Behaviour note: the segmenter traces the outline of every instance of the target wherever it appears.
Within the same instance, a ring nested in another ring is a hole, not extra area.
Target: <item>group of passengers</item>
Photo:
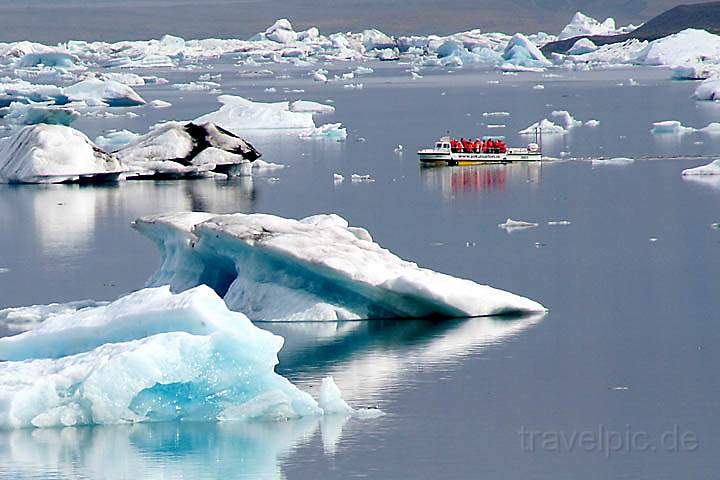
[[[507,147],[504,141],[500,139],[491,139],[483,140],[478,138],[474,142],[470,139],[461,138],[460,140],[451,139],[450,143],[452,152],[457,153],[507,153]]]

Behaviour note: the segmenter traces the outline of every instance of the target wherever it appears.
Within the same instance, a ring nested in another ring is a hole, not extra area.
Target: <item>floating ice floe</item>
[[[682,175],[720,175],[720,159],[716,159],[708,164],[700,166],[694,168],[686,169],[682,171]]]
[[[650,133],[663,135],[665,134],[680,135],[696,131],[695,128],[684,126],[680,121],[669,120],[671,121],[665,121],[657,122],[653,123],[653,127]]]
[[[591,166],[619,166],[628,165],[634,163],[634,159],[630,158],[622,157],[616,157],[618,158],[598,159],[591,159]]]
[[[557,221],[549,221],[546,223],[550,226],[567,226],[571,225],[572,222],[567,220],[561,220]]]
[[[254,326],[245,315],[228,310],[224,302],[208,287],[202,285],[178,294],[171,294],[168,287],[141,290],[105,306],[82,309],[75,313],[53,316],[31,331],[0,340],[0,358],[16,359],[0,363],[0,428],[45,427],[186,420],[283,420],[327,414],[355,414],[355,410],[345,405],[331,379],[322,390],[319,403],[274,371],[283,338]]]
[[[172,103],[163,100],[155,99],[157,100],[152,100],[150,103],[151,106],[155,108],[167,108],[172,106]]]
[[[351,176],[351,180],[353,183],[366,182],[373,182],[375,181],[370,174],[352,174]]]
[[[344,179],[344,176],[340,174],[336,173],[333,174],[333,179],[334,183],[339,184],[337,183],[342,183]]]
[[[340,124],[327,124],[316,128],[313,116],[319,107],[328,110],[333,107],[326,106],[320,107],[321,104],[314,102],[301,103],[299,108],[312,106],[311,111],[294,111],[289,102],[264,103],[251,101],[239,96],[222,95],[217,98],[223,104],[219,110],[199,117],[193,122],[199,124],[211,122],[229,131],[239,135],[248,130],[257,131],[265,130],[274,133],[285,131],[305,136],[321,136],[346,138],[347,132]]]
[[[522,230],[530,228],[538,227],[540,224],[524,221],[515,220],[508,218],[505,223],[498,224],[498,227],[505,230],[510,233],[514,231]]]
[[[58,125],[39,124],[22,128],[11,137],[0,143],[0,182],[9,183],[56,183],[104,178],[117,178],[123,170],[122,165],[115,157],[102,151],[82,133],[69,127]]]
[[[89,105],[106,105],[112,107],[126,107],[142,105],[146,103],[144,99],[137,94],[130,86],[111,80],[102,80],[97,78],[91,77],[63,89],[63,94],[73,101],[82,101]]]
[[[215,215],[202,213],[178,213],[141,218],[134,223],[135,228],[153,240],[161,251],[162,265],[148,282],[148,286],[169,284],[174,291],[181,291],[203,283],[213,288],[232,309],[246,313],[252,320],[330,320],[371,318],[443,316],[475,316],[544,311],[540,304],[513,294],[421,268],[396,256],[379,246],[365,229],[350,226],[338,215],[316,215],[298,221],[264,214]]]
[[[699,129],[700,132],[712,135],[716,135],[720,134],[720,123],[716,122],[712,122],[705,127]]]
[[[147,134],[140,137],[128,145],[115,152],[118,159],[133,172],[132,176],[173,176],[204,175],[210,172],[232,175],[250,175],[251,163],[260,157],[260,153],[248,142],[228,131],[212,123],[190,123],[168,122],[157,126]]]

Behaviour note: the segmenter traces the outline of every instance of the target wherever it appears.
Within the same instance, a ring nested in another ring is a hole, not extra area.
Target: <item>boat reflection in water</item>
[[[421,176],[427,186],[434,190],[440,190],[446,199],[450,199],[457,195],[482,192],[501,192],[514,184],[539,183],[541,179],[542,162],[525,162],[523,163],[478,165],[447,167],[421,167],[420,172]]]

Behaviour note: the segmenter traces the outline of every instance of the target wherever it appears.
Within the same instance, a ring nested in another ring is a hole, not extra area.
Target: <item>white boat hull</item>
[[[417,151],[420,162],[424,164],[467,165],[473,164],[490,163],[527,162],[542,161],[542,155],[540,151],[531,152],[526,149],[510,149],[504,153],[469,153],[449,152],[441,150],[429,149]]]

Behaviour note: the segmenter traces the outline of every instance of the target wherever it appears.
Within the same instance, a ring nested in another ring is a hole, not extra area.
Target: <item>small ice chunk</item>
[[[567,220],[561,220],[557,221],[548,221],[547,224],[551,226],[566,226],[571,225],[571,222]]]
[[[351,177],[351,181],[354,182],[374,182],[375,180],[368,174],[363,175],[359,174],[352,174]]]
[[[273,170],[284,169],[287,165],[275,163],[263,161],[263,160],[258,159],[252,162],[252,170]]]
[[[653,123],[653,128],[651,129],[651,133],[665,135],[665,134],[680,135],[696,131],[691,127],[684,126],[681,122],[673,120],[669,121],[662,121]]]
[[[595,119],[592,119],[585,122],[585,124],[586,126],[594,128],[600,125],[600,123],[599,121]]]
[[[113,107],[126,107],[142,105],[146,103],[144,99],[133,90],[130,86],[111,80],[101,80],[97,78],[90,77],[63,90],[64,94],[72,101],[83,101],[91,105],[100,105],[104,104]]]
[[[516,231],[517,230],[522,230],[530,228],[538,227],[539,225],[538,223],[534,223],[525,221],[515,220],[508,218],[505,223],[498,224],[498,228],[504,229],[508,232]]]
[[[336,173],[333,174],[333,179],[334,183],[342,183],[344,179],[344,176],[340,174]]]
[[[615,157],[617,158],[599,159],[591,159],[591,166],[606,166],[604,165],[613,166],[618,166],[629,165],[634,163],[634,159],[630,158],[622,157]]]
[[[539,84],[532,87],[535,90],[544,90],[546,86]]]
[[[564,125],[566,129],[570,129],[576,127],[582,126],[583,122],[575,119],[569,111],[563,110],[557,110],[551,112],[551,116],[555,117],[560,119],[560,120]]]
[[[508,112],[485,112],[481,115],[483,115],[483,117],[508,116],[510,116],[510,113]]]
[[[167,108],[172,106],[172,103],[162,100],[157,99],[152,101],[151,100],[150,105],[154,108]]]

